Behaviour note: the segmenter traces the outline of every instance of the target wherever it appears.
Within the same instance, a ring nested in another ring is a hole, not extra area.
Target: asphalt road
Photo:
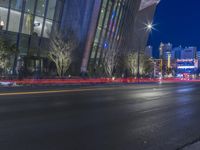
[[[175,150],[191,143],[199,140],[200,136],[200,84],[196,83],[176,83],[178,84],[146,85],[109,86],[73,87],[72,89],[63,87],[36,87],[0,88],[0,150]]]

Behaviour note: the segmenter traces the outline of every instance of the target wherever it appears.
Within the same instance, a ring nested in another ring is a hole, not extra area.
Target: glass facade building
[[[45,54],[46,50],[45,46],[45,42],[48,42],[49,37],[54,26],[60,25],[63,3],[63,0],[0,0],[0,21],[3,22],[3,25],[1,33],[5,37],[12,41],[16,45],[20,52],[20,56],[24,56],[41,57]]]
[[[103,62],[108,58],[105,57],[107,54],[112,55],[117,52],[117,57],[123,58],[128,52],[136,50],[140,46],[142,51],[146,46],[149,33],[145,31],[140,30],[146,28],[145,25],[152,21],[155,10],[159,0],[101,0],[99,4],[96,0],[95,3],[100,5],[98,9],[95,4],[95,8],[94,15],[98,10],[98,15],[91,18],[91,22],[90,27],[91,29],[88,35],[88,40],[85,47],[81,67],[81,72],[94,72],[97,68],[101,70],[101,66],[104,66]],[[121,65],[123,66],[118,66],[119,70],[123,70],[125,66]],[[95,25],[95,30],[92,29]],[[126,64],[124,62],[120,64]]]
[[[90,58],[90,65],[99,65],[100,61],[103,56],[103,51],[106,49],[113,49],[117,48],[117,44],[120,38],[120,27],[122,26],[123,18],[122,20],[123,13],[125,9],[125,0],[114,1],[110,0],[102,0],[101,8],[98,21],[97,27],[94,40],[93,43]]]
[[[67,31],[72,31],[77,39],[78,43],[77,48],[74,53],[74,57],[70,68],[75,74],[79,74],[81,70],[91,70],[99,66],[104,59],[106,51],[117,50],[121,52],[125,52],[128,50],[133,49],[133,42],[135,23],[135,19],[139,10],[140,10],[141,0],[0,0],[0,23],[3,22],[2,28],[0,31],[0,36],[6,37],[16,45],[20,52],[19,54],[25,61],[26,68],[36,67],[38,63],[43,68],[44,62],[47,57],[48,48],[47,46],[53,30],[55,28]],[[146,5],[141,8],[144,8],[150,5],[145,3]]]
[[[96,70],[96,68],[100,67],[103,61],[105,56],[108,51],[122,52],[128,50],[126,49],[131,49],[130,43],[133,43],[129,40],[131,40],[134,33],[133,32],[134,24],[135,22],[136,10],[138,10],[140,1],[136,0],[102,0],[98,17],[98,21],[96,26],[96,30],[94,34],[94,38],[92,44],[91,42],[90,54],[88,62],[88,67],[86,67],[90,70]]]

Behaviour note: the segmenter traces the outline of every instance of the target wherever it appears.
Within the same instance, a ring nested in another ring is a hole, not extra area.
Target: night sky
[[[197,46],[199,51],[200,47],[200,0],[161,0],[161,1],[157,8],[154,20],[155,28],[159,31],[153,31],[150,36],[149,43],[149,44],[153,45],[154,49],[154,54],[156,54],[156,52],[161,41],[169,43],[168,42],[172,43],[174,47],[177,46],[182,45],[183,47],[188,46]]]

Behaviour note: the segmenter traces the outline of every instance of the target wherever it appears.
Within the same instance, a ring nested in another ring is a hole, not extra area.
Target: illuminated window
[[[22,10],[23,0],[11,0],[11,8],[15,10],[21,11]]]
[[[21,12],[14,10],[10,10],[9,26],[8,29],[9,31],[18,32],[19,31],[19,27],[21,15]]]
[[[46,4],[46,0],[38,0],[37,4],[36,15],[40,16],[44,16]]]
[[[34,33],[32,33],[38,35],[36,36],[41,36],[42,29],[43,25],[43,18],[41,17],[35,16],[34,24],[33,29]]]
[[[52,27],[52,21],[47,19],[46,20],[44,26],[44,30],[43,37],[49,38],[48,37],[50,36]]]
[[[6,7],[7,8],[9,4],[9,0],[0,0],[0,7]]]
[[[47,11],[47,18],[49,19],[53,19],[55,11],[56,4],[56,0],[49,0]]]
[[[0,7],[0,23],[3,24],[3,29],[5,30],[6,29],[7,19],[8,13],[8,9],[3,7]]]
[[[34,13],[34,9],[36,0],[26,0],[25,12],[33,14]]]

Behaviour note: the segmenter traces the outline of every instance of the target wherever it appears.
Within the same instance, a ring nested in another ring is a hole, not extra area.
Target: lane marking
[[[0,93],[0,96],[10,96],[25,95],[31,95],[46,94],[60,93],[64,93],[79,92],[83,92],[92,91],[96,91],[109,90],[122,89],[131,88],[129,87],[110,87],[106,88],[96,88],[90,89],[92,88],[85,89],[81,89],[65,90],[57,90],[41,91],[36,91],[20,92]]]
[[[51,90],[39,91],[35,91],[19,92],[8,92],[0,93],[0,96],[10,96],[25,95],[33,95],[46,94],[61,93],[67,93],[80,92],[95,91],[111,90],[120,89],[128,89],[132,88],[133,91],[136,87],[132,85],[129,86],[125,86],[113,87],[96,88],[98,87],[83,89],[75,89],[59,90]],[[155,86],[151,86],[149,87],[137,87],[138,91],[139,89],[143,89],[144,88],[144,89],[148,88],[152,89],[152,87],[155,88]]]

